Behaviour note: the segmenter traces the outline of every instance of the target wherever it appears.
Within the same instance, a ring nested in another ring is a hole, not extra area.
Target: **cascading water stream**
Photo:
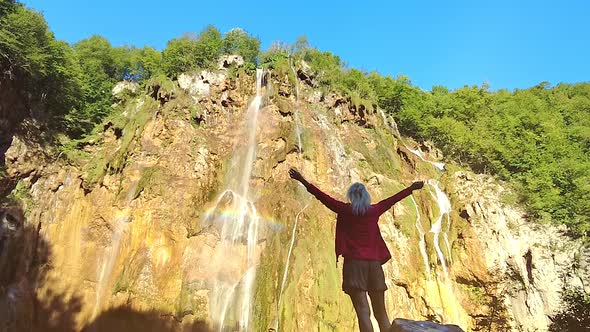
[[[422,226],[420,218],[420,212],[417,204],[412,194],[410,197],[415,207],[416,211],[416,221],[415,225],[418,231],[419,235],[419,250],[421,254],[425,268],[426,275],[429,279],[431,272],[430,270],[430,266],[426,249],[425,232]],[[401,139],[401,135],[394,120],[388,121],[387,117],[383,111],[384,110],[379,110],[385,124],[387,126],[393,129],[394,133],[406,148],[411,151],[405,144]]]
[[[293,73],[295,81],[295,88],[296,96],[294,116],[295,118],[296,132],[298,143],[298,148],[299,156],[301,157],[302,148],[302,144],[301,135],[302,137],[301,129],[300,125],[301,125],[299,114],[299,84],[296,71],[295,70],[292,62],[290,60],[290,66],[291,70]]]
[[[426,276],[429,278],[431,273],[429,264],[428,257],[426,250],[425,239],[425,233],[423,228],[421,224],[420,216],[420,212],[418,208],[417,204],[413,196],[409,195],[415,207],[416,211],[416,223],[415,225],[418,231],[420,237],[419,244],[419,249],[424,263]]]
[[[211,318],[217,325],[219,331],[233,330],[248,331],[249,329],[252,295],[252,288],[256,274],[256,269],[258,254],[258,231],[260,219],[253,203],[249,200],[250,180],[257,147],[256,134],[258,123],[258,115],[262,99],[261,91],[263,71],[257,68],[256,77],[256,95],[249,105],[246,116],[247,144],[244,149],[239,149],[234,157],[238,168],[229,173],[232,177],[228,179],[231,184],[217,199],[215,205],[206,213],[205,222],[220,226],[220,241],[216,248],[212,262],[213,268],[217,272],[213,284],[211,295],[210,310]]]
[[[300,216],[307,207],[309,205],[306,205],[296,214],[291,236],[290,244],[287,257],[284,268],[282,280],[279,292],[279,297],[277,303],[277,309],[275,318],[271,328],[278,332],[279,330],[279,319],[280,311],[282,308],[282,302],[284,290],[288,276],[291,255],[293,249],[298,222]],[[297,76],[292,62],[290,62],[290,67],[293,73],[295,81],[295,87],[296,97],[294,114],[295,120],[297,140],[298,142],[298,152],[299,162],[301,163],[302,157],[302,133],[300,128],[299,107],[299,86]],[[301,199],[304,197],[303,187],[298,187],[298,193]],[[299,166],[301,168],[301,164]]]
[[[122,239],[128,227],[130,216],[129,204],[133,200],[138,183],[138,181],[131,182],[131,184],[124,201],[124,207],[118,214],[113,225],[113,229],[111,244],[107,254],[103,257],[100,271],[97,279],[96,296],[92,315],[92,319],[96,318],[102,307],[103,301],[106,296],[107,290],[112,273],[119,254]]]
[[[396,122],[392,119],[388,120],[383,110],[379,110],[385,124],[390,127],[395,131],[395,135],[400,139],[405,148],[421,159],[423,161],[431,164],[444,173],[445,169],[445,164],[441,162],[433,162],[425,159],[421,151],[416,149],[412,149],[405,144],[401,138],[401,135],[397,126]]]
[[[451,224],[450,213],[447,213],[446,217],[447,221],[447,226],[445,231],[443,231],[443,236],[445,243],[447,251],[447,258],[448,260],[451,264],[451,266],[453,262],[452,258],[451,249],[450,243],[448,237],[448,233],[450,232]]]
[[[290,244],[286,261],[283,274],[282,280],[279,293],[279,297],[277,305],[277,313],[275,319],[273,323],[273,329],[278,332],[279,330],[279,323],[278,318],[280,314],[280,311],[282,307],[282,298],[288,275],[289,267],[290,263],[290,259],[292,252],[295,239],[296,231],[299,218],[302,212],[306,209],[308,205],[305,205],[296,215],[294,225],[292,231]]]
[[[436,253],[443,269],[444,276],[444,280],[433,280],[429,277],[424,285],[428,293],[438,294],[442,308],[446,318],[443,317],[443,321],[450,323],[458,323],[462,321],[461,305],[454,293],[452,281],[448,277],[448,270],[446,261],[439,244],[439,239],[440,233],[442,233],[447,251],[448,260],[452,263],[450,246],[447,234],[450,230],[451,225],[450,212],[452,208],[448,197],[440,188],[439,181],[430,179],[425,182],[434,188],[435,193],[430,193],[435,199],[439,208],[440,215],[432,226],[429,232],[433,233],[434,237],[433,241]],[[404,146],[409,151],[415,155],[423,161],[428,162],[441,172],[441,176],[445,169],[445,164],[440,162],[433,162],[424,158],[421,151],[409,148],[404,142],[394,120],[389,121],[384,112],[380,110],[381,115],[385,124],[394,130],[394,134]],[[427,272],[430,276],[430,269],[428,262],[424,239],[424,231],[419,222],[419,212],[413,196],[410,196],[417,210],[418,217],[417,218],[416,226],[420,235],[419,247],[425,263]],[[447,225],[443,232],[442,221],[446,214]],[[468,325],[464,321],[462,326]]]
[[[428,179],[427,183],[432,186],[435,190],[435,194],[433,196],[437,202],[439,208],[440,214],[436,221],[432,226],[429,232],[434,233],[434,247],[444,272],[444,276],[447,277],[448,273],[446,261],[443,253],[440,248],[439,241],[439,236],[441,232],[442,226],[442,221],[444,216],[447,215],[448,216],[451,210],[451,206],[450,202],[448,198],[440,188],[437,182]],[[448,246],[448,239],[447,244]]]
[[[335,130],[331,128],[327,118],[324,114],[316,113],[317,122],[316,122],[324,134],[328,146],[334,158],[334,162],[333,169],[336,173],[337,185],[342,188],[350,183],[351,177],[350,173],[348,174],[342,172],[342,170],[350,171],[351,167],[346,155],[346,152],[342,143],[337,135]]]
[[[435,194],[433,196],[437,202],[438,208],[439,206],[440,215],[432,226],[429,232],[434,233],[434,247],[444,272],[445,277],[448,276],[448,270],[445,258],[439,244],[439,236],[441,232],[447,249],[447,255],[451,257],[450,246],[448,239],[448,232],[450,229],[450,218],[451,204],[446,194],[441,190],[437,181],[432,180],[428,180],[425,182],[435,188]],[[394,120],[389,121],[383,110],[380,110],[381,115],[386,125],[392,127],[395,131],[395,133],[402,143],[404,147],[422,160],[431,164],[443,173],[445,170],[445,164],[441,162],[433,162],[425,159],[420,151],[409,147],[401,140],[401,136]],[[442,231],[442,221],[445,214],[447,217],[447,224],[446,231]],[[419,231],[422,237],[423,231]]]

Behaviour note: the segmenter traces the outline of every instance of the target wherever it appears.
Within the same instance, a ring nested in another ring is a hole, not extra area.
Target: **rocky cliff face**
[[[321,188],[342,199],[347,186],[354,181],[366,182],[374,202],[389,196],[416,179],[429,180],[425,189],[398,204],[382,218],[380,226],[394,258],[384,266],[389,289],[386,300],[390,316],[457,324],[464,329],[544,331],[560,303],[559,291],[564,283],[584,283],[582,272],[570,270],[580,260],[581,244],[567,240],[558,228],[528,224],[520,211],[502,203],[504,189],[491,178],[475,175],[449,164],[445,173],[433,165],[434,149],[421,151],[411,140],[397,136],[390,122],[375,110],[332,93],[323,93],[313,87],[313,73],[294,69],[303,80],[297,90],[289,73],[266,72],[259,82],[260,104],[254,128],[248,106],[256,94],[255,75],[241,68],[227,69],[229,62],[217,72],[182,76],[178,82],[155,82],[115,104],[115,114],[94,136],[71,145],[59,154],[16,135],[6,155],[7,177],[18,180],[2,211],[0,313],[0,331],[108,329],[145,330],[204,330],[225,326],[227,330],[238,329],[246,321],[248,330],[261,331],[273,328],[288,331],[350,331],[356,329],[354,310],[341,289],[341,262],[336,264],[333,249],[335,217],[288,178],[288,168],[297,167]],[[224,224],[238,220],[256,231],[254,244],[249,243],[252,233],[237,231],[229,247]],[[225,284],[234,285],[228,292],[219,293]],[[249,155],[251,137],[255,155]],[[247,194],[236,192],[245,185]]]

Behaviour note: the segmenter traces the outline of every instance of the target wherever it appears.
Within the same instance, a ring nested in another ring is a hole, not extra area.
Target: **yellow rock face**
[[[224,215],[239,212],[228,208],[219,208],[213,222],[208,217],[215,205],[231,207],[237,196],[223,197],[222,193],[238,182],[239,154],[247,144],[246,107],[254,86],[253,77],[245,77],[211,86],[210,95],[197,101],[178,88],[177,97],[160,106],[145,97],[129,102],[127,123],[120,138],[111,135],[112,127],[99,137],[90,157],[69,164],[59,161],[44,168],[39,179],[23,181],[25,225],[33,230],[28,237],[24,278],[13,277],[8,284],[15,289],[35,290],[19,302],[0,301],[0,306],[33,306],[24,300],[36,297],[37,325],[46,330],[118,329],[130,331],[205,330],[220,320],[212,315],[212,307],[226,299],[215,298],[215,286],[226,280],[244,282],[249,270],[248,259],[254,259],[257,266],[248,310],[249,331],[263,331],[278,326],[281,331],[350,331],[356,329],[356,318],[348,297],[341,291],[341,262],[336,264],[333,244],[335,216],[288,177],[288,168],[297,167],[314,183],[340,200],[353,180],[367,183],[374,203],[393,194],[417,179],[440,179],[441,186],[449,195],[453,207],[439,234],[430,231],[440,212],[430,187],[414,194],[416,205],[406,198],[381,218],[380,227],[394,258],[384,265],[387,282],[386,302],[390,316],[421,320],[428,318],[470,329],[476,323],[471,316],[488,313],[482,295],[490,276],[478,235],[468,220],[460,216],[462,207],[472,198],[456,195],[453,171],[446,175],[413,154],[391,132],[379,115],[365,109],[360,112],[344,98],[335,109],[331,99],[313,104],[304,102],[304,96],[317,92],[303,85],[298,104],[287,85],[279,95],[265,95],[255,134],[256,144],[247,198],[259,219],[257,242],[250,251],[241,238],[230,248],[223,248],[222,236]],[[199,107],[206,119],[199,126],[191,120],[191,107]],[[449,270],[445,275],[435,248],[435,235]],[[228,315],[238,325],[240,309],[235,306],[230,300]],[[294,239],[285,285],[281,288],[291,240]],[[231,95],[232,103],[223,106],[217,100],[225,93]],[[288,84],[283,77],[267,76],[273,84]],[[39,245],[34,251],[35,228],[40,222]],[[305,205],[297,226],[293,229],[295,217]],[[7,286],[1,293],[7,299]],[[423,238],[424,252],[419,248]]]

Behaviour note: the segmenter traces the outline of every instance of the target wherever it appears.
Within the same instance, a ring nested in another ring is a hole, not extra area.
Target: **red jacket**
[[[307,190],[331,210],[337,214],[335,243],[336,259],[340,256],[356,259],[369,260],[375,260],[379,261],[383,264],[392,257],[382,237],[378,225],[379,217],[389,209],[397,202],[408,196],[412,193],[412,189],[409,187],[390,197],[370,206],[365,215],[357,216],[352,213],[351,204],[342,202],[335,199],[326,194],[309,182],[302,181]]]

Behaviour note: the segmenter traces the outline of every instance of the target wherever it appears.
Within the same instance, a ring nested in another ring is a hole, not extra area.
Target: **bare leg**
[[[368,301],[367,296],[367,292],[362,290],[351,290],[348,294],[351,299],[357,315],[360,331],[361,332],[373,332],[372,325],[370,319],[370,310]]]
[[[384,291],[372,291],[368,293],[370,297],[374,315],[378,323],[381,332],[387,332],[390,330],[391,326],[385,306]]]

